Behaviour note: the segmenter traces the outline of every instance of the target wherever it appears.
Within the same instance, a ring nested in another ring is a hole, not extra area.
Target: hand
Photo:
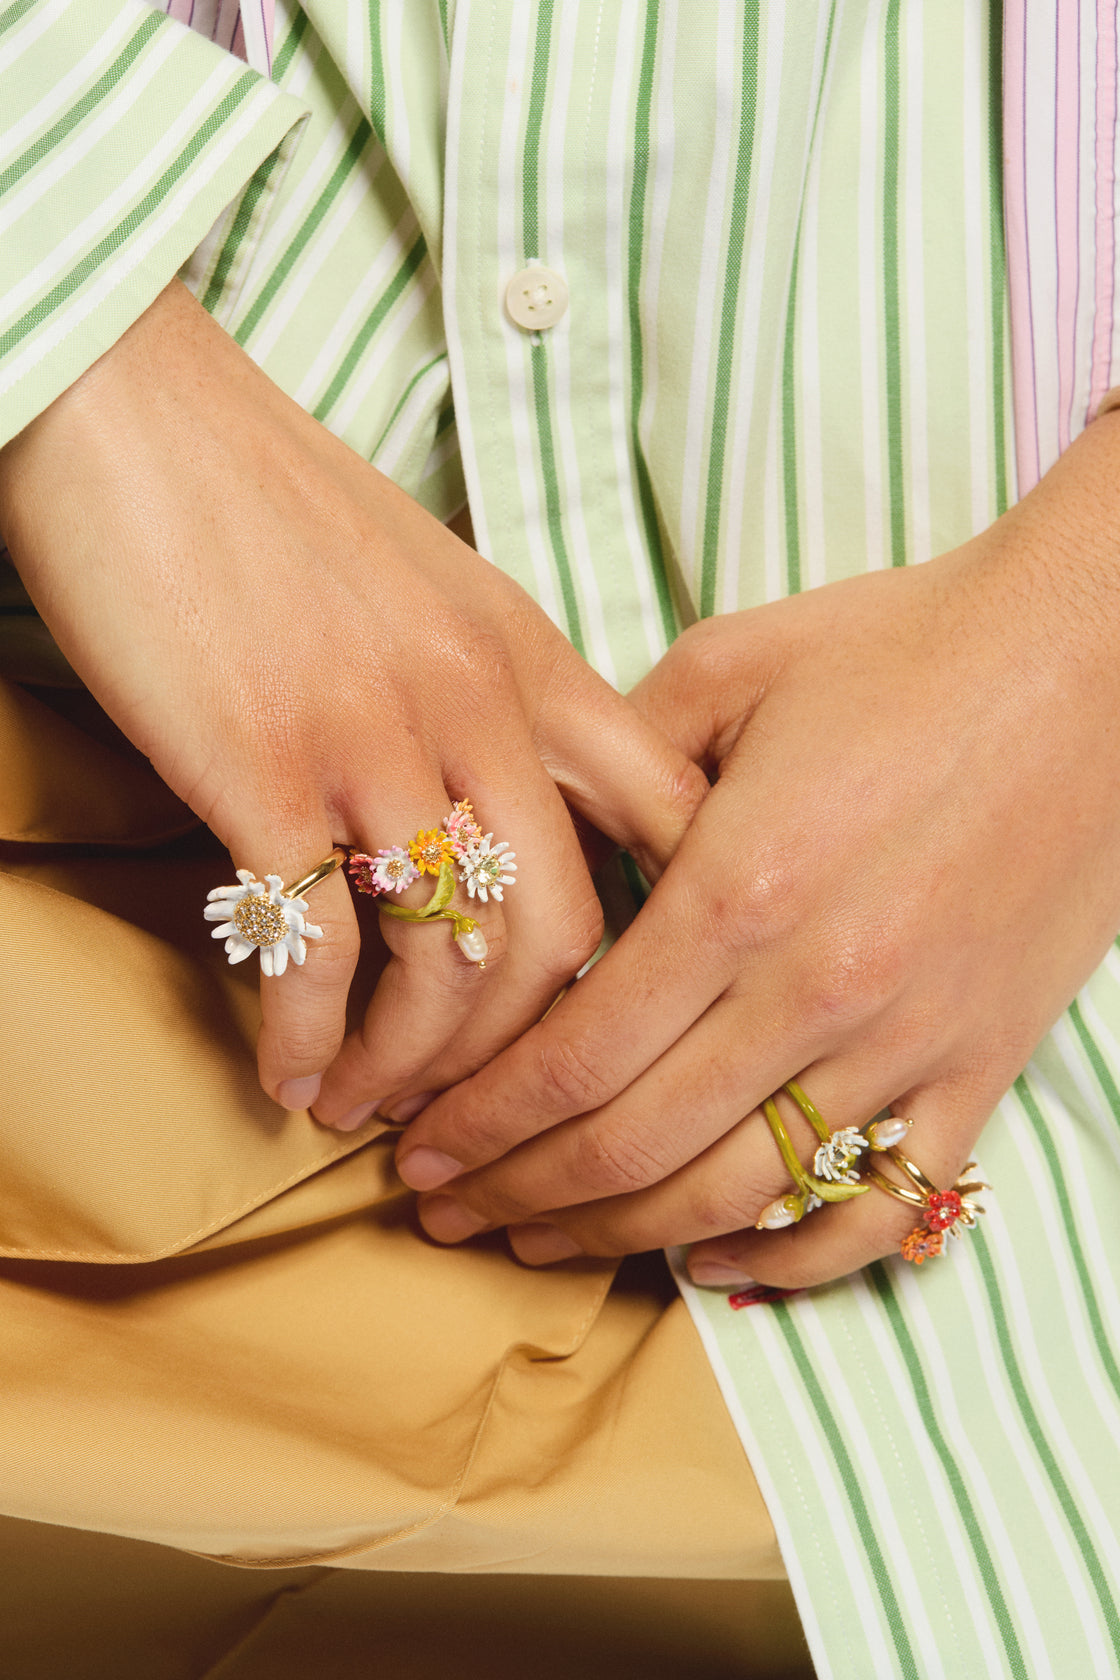
[[[284,396],[176,282],[101,361],[0,453],[0,522],[28,590],[77,672],[159,773],[228,846],[234,865],[293,882],[342,842],[372,853],[441,823],[454,799],[471,797],[483,826],[518,854],[518,884],[501,905],[460,904],[478,917],[491,951],[484,974],[462,957],[445,922],[423,928],[381,918],[391,956],[361,1029],[339,1050],[359,937],[350,895],[340,872],[315,889],[308,919],[324,928],[302,967],[262,982],[261,1082],[287,1107],[310,1105],[327,1122],[463,1078],[538,1016],[599,943],[600,913],[565,800],[605,832],[651,858],[671,851],[707,783],[692,765],[590,670],[524,593]],[[432,880],[399,902],[428,900]]]
[[[991,1109],[1106,950],[1120,923],[1120,696],[1117,480],[1120,416],[1091,427],[1033,495],[981,537],[921,568],[871,574],[689,630],[633,696],[639,707],[720,777],[634,925],[553,1013],[481,1072],[434,1103],[410,1126],[397,1151],[401,1176],[422,1190],[421,1220],[442,1241],[505,1224],[522,1259],[541,1262],[578,1250],[606,1255],[689,1241],[697,1280],[741,1276],[793,1287],[841,1275],[894,1248],[916,1215],[876,1190],[774,1234],[750,1230],[763,1205],[792,1187],[758,1107],[767,1094],[796,1078],[834,1128],[865,1122],[888,1105],[915,1122],[905,1151],[942,1187],[957,1178]],[[807,1162],[812,1138],[805,1126],[795,1134]]]

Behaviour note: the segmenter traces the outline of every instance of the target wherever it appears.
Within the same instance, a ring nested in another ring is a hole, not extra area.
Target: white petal
[[[290,935],[285,942],[293,963],[297,966],[302,966],[306,956],[306,946],[302,938],[297,935]]]
[[[226,950],[228,954],[230,964],[233,965],[241,962],[253,954],[256,947],[240,939],[231,938],[226,941]]]
[[[301,931],[304,939],[317,939],[323,937],[323,931],[321,927],[310,924],[305,924]]]
[[[286,941],[282,941],[270,948],[269,954],[272,959],[272,974],[278,977],[283,974],[287,966],[288,958],[288,949]]]
[[[274,903],[280,902],[282,895],[283,880],[279,875],[268,874],[265,878],[270,899]]]
[[[204,919],[208,921],[227,920],[233,916],[236,908],[236,903],[228,899],[224,899],[207,904],[203,911]]]
[[[233,903],[238,902],[245,894],[245,889],[235,886],[223,886],[211,890],[207,895],[208,901],[214,901],[221,898],[227,898]]]
[[[274,953],[277,947],[262,947],[260,951],[261,971],[263,975],[270,977],[274,974]]]
[[[236,872],[238,879],[244,888],[248,888],[251,884],[255,885],[257,884],[251,871],[239,868]]]
[[[490,893],[495,902],[501,902],[503,898],[502,885],[498,882],[493,882],[490,887]]]
[[[236,924],[232,921],[227,921],[212,930],[211,937],[215,939],[223,938],[232,935],[236,937],[237,933]]]

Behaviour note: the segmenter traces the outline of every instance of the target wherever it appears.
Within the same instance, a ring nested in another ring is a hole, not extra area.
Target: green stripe
[[[16,3],[0,14],[0,37],[30,13],[38,0],[16,0]]]
[[[1035,1450],[1061,1507],[1097,1596],[1113,1650],[1120,1650],[1120,1617],[1099,1559],[1080,1512],[1045,1434],[1027,1390],[1010,1335],[1005,1304],[1002,1298],[988,1241],[982,1225],[970,1235],[983,1277],[992,1320],[1011,1390]]]
[[[888,462],[889,523],[892,566],[906,565],[906,548],[903,446],[901,316],[898,241],[900,121],[899,0],[889,0],[884,36],[884,158],[883,181],[883,293]]]
[[[337,401],[375,333],[419,267],[426,254],[426,247],[423,236],[419,235],[386,290],[382,293],[370,314],[357,334],[322,398],[313,412],[316,419],[323,421]]]
[[[653,81],[660,24],[660,0],[649,0],[646,10],[644,36],[636,103],[633,175],[629,207],[628,272],[631,378],[630,412],[633,455],[640,510],[665,643],[672,644],[679,627],[668,584],[664,552],[650,473],[639,431],[639,417],[643,398],[644,352],[640,296],[650,144]]]
[[[1099,1357],[1115,1392],[1120,1396],[1120,1372],[1102,1318],[1074,1216],[1071,1199],[1051,1133],[1025,1077],[1021,1075],[1015,1082],[1014,1091],[1029,1121],[1046,1161],[1060,1209],[1064,1233],[1078,1276],[1084,1303]]]
[[[799,593],[802,587],[797,442],[795,327],[800,261],[800,244],[803,226],[805,181],[803,183],[788,284],[782,358],[782,475],[786,557],[787,592],[791,595]],[[809,160],[813,158],[831,55],[836,8],[834,0],[830,12],[821,72],[810,133]]]
[[[799,268],[801,228],[799,219],[791,262],[783,344],[782,379],[782,473],[786,558],[787,590],[790,595],[799,593],[802,587],[797,454],[795,359],[795,318]]]
[[[858,1476],[834,1416],[786,1303],[778,1300],[770,1308],[796,1364],[819,1425],[831,1449],[867,1558],[885,1619],[893,1641],[899,1666],[897,1673],[900,1680],[920,1680],[920,1675],[889,1569],[866,1504]]]
[[[200,126],[179,155],[144,197],[68,274],[0,337],[0,356],[6,355],[28,335],[43,324],[60,304],[66,301],[94,272],[119,251],[158,207],[241,103],[260,82],[254,73],[242,75],[223,99]]]
[[[728,423],[738,307],[757,110],[757,88],[759,45],[759,7],[746,7],[743,18],[738,144],[724,272],[711,426],[703,535],[701,544],[700,617],[714,614]]]
[[[453,399],[449,398],[446,404],[439,414],[434,435],[437,441],[448,428],[454,424],[455,418],[455,409]]]
[[[1069,1007],[1068,1014],[1082,1045],[1111,1112],[1114,1121],[1120,1121],[1120,1092],[1110,1069],[1086,1024],[1078,1001],[1074,1000]]]
[[[297,13],[291,29],[273,60],[272,79],[276,84],[280,83],[290,67],[308,26],[307,14],[301,9]]]
[[[386,139],[386,92],[382,36],[381,0],[369,0],[369,38],[371,58],[370,83],[370,119],[374,130],[384,146]]]
[[[958,1464],[946,1441],[937,1417],[918,1350],[886,1269],[880,1262],[868,1268],[866,1275],[882,1303],[908,1373],[916,1402],[928,1438],[936,1453],[979,1570],[1003,1644],[1009,1668],[1017,1680],[1029,1680],[1029,1674],[999,1578],[973,1503]]]
[[[238,343],[244,346],[308,244],[372,137],[370,127],[364,117],[360,116],[345,150],[330,179],[272,272],[234,335]]]
[[[66,137],[118,84],[152,37],[163,25],[162,14],[152,12],[141,24],[115,61],[75,104],[69,108],[53,127],[42,134],[0,174],[0,194],[4,193],[19,180],[24,177]]]
[[[420,368],[408,382],[392,411],[371,453],[371,459],[375,459],[412,393],[420,381],[436,366],[447,361],[447,353],[441,351]],[[437,438],[444,421],[442,413],[436,431]]]
[[[252,223],[258,204],[281,157],[279,146],[257,169],[244,191],[231,228],[218,259],[202,303],[203,307],[212,312],[216,309],[236,257]]]
[[[550,401],[547,351],[536,335],[529,339],[537,439],[544,492],[546,519],[566,619],[568,639],[582,656],[586,654],[576,590],[566,543]],[[539,258],[539,159],[549,67],[554,0],[539,0],[524,148],[523,175],[522,236],[525,261]]]
[[[450,52],[450,39],[448,17],[448,0],[439,0],[439,13],[442,37],[445,51]]]
[[[988,113],[990,297],[993,388],[993,451],[996,507],[999,515],[1007,511],[1011,499],[1006,415],[1007,327],[1007,285],[1004,228],[1002,158],[1002,4],[992,0],[989,12],[988,69]]]

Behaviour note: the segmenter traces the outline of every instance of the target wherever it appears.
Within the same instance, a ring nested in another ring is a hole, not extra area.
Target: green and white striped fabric
[[[42,247],[0,242],[4,295],[0,376],[6,436],[81,370],[68,308],[91,360],[197,246],[184,272],[207,306],[284,388],[442,517],[469,500],[480,548],[530,589],[594,664],[623,688],[647,671],[684,623],[872,568],[917,562],[958,543],[996,517],[1014,496],[998,164],[999,15],[970,0],[433,0],[278,0],[272,74],[278,93],[167,18],[127,57],[147,14],[129,0],[47,0],[0,14],[0,111],[4,111],[3,164],[30,157],[1,187],[47,193],[66,171],[98,188],[66,201]],[[892,1262],[803,1297],[736,1313],[722,1294],[685,1290],[771,1507],[821,1676],[1094,1676],[1120,1673],[1120,1371],[1116,1188],[1120,1181],[1120,959],[1112,958],[1049,1038],[982,1138],[981,1165],[999,1191],[981,1231],[920,1272]],[[534,260],[565,276],[571,305],[547,332],[523,334],[503,310],[507,282]],[[6,81],[5,47],[24,41],[39,80]],[[310,112],[293,156],[284,138]]]

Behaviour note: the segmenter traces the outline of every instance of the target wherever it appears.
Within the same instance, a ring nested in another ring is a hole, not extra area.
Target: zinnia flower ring
[[[922,1221],[903,1238],[899,1251],[904,1258],[920,1265],[927,1259],[943,1254],[945,1235],[959,1237],[964,1229],[973,1229],[985,1209],[971,1199],[977,1192],[991,1187],[981,1180],[968,1180],[968,1174],[976,1170],[977,1162],[969,1161],[951,1189],[940,1191],[898,1147],[890,1147],[884,1151],[903,1171],[910,1183],[903,1185],[872,1168],[868,1175],[876,1187],[898,1200],[922,1210]]]
[[[322,929],[305,921],[308,905],[303,895],[337,869],[346,860],[347,848],[337,846],[328,857],[290,887],[284,887],[280,876],[268,873],[261,882],[249,870],[236,870],[239,885],[218,887],[209,892],[203,914],[206,920],[221,924],[213,929],[212,938],[225,938],[225,950],[231,965],[245,960],[258,949],[264,976],[282,976],[290,960],[297,966],[304,964],[307,940],[323,937]]]
[[[507,842],[494,843],[493,833],[484,834],[476,820],[470,800],[458,800],[440,828],[420,829],[407,846],[390,846],[373,855],[351,851],[347,870],[358,892],[381,898],[380,910],[396,918],[417,923],[444,917],[454,924],[454,939],[465,958],[483,968],[489,947],[476,919],[462,914],[450,904],[456,889],[456,870],[471,899],[502,901],[504,889],[515,884],[517,864]],[[436,886],[429,902],[421,908],[404,907],[389,900],[426,874],[436,877]]]

